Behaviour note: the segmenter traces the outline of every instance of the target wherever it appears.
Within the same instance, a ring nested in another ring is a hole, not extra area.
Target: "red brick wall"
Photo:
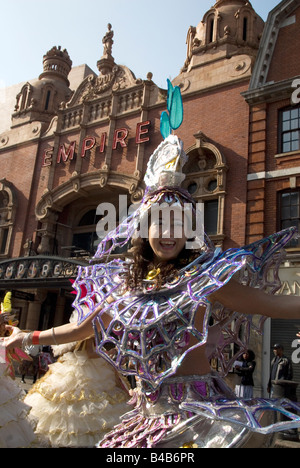
[[[1,179],[5,179],[13,184],[17,200],[17,208],[15,221],[10,246],[9,256],[14,257],[19,256],[22,250],[22,246],[26,239],[24,232],[24,226],[31,225],[31,217],[29,208],[31,191],[32,186],[34,183],[34,175],[37,146],[33,143],[20,146],[17,148],[1,153]]]
[[[272,57],[272,62],[269,71],[267,81],[278,81],[283,80],[289,77],[300,75],[300,63],[299,59],[300,41],[299,27],[300,19],[300,7],[290,16],[296,15],[296,23],[280,28],[275,50]]]

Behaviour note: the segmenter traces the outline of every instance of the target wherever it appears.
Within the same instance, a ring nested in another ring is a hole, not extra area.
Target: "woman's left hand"
[[[0,338],[0,344],[4,346],[7,349],[12,349],[17,347],[21,348],[24,337],[27,334],[23,332],[17,327],[16,327],[9,325],[5,325],[6,330],[10,332],[10,335],[6,337],[2,338]]]

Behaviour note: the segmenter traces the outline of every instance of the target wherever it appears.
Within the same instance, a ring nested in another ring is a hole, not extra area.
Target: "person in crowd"
[[[270,377],[268,385],[268,390],[272,398],[287,398],[293,401],[297,401],[296,388],[297,390],[297,383],[293,381],[293,368],[291,359],[284,355],[284,348],[282,344],[276,343],[273,347],[274,358],[272,359],[271,364]],[[286,439],[290,438],[293,440],[298,440],[298,432],[297,428],[291,428],[291,429],[282,433],[281,436]],[[279,420],[286,420],[285,414],[279,415]]]
[[[30,361],[26,360],[23,360],[20,365],[19,371],[21,375],[21,382],[25,384],[26,384],[25,377],[31,375],[33,380],[32,381],[33,385],[35,383],[38,377],[39,371],[39,364],[40,354],[42,350],[42,346],[34,346],[33,344],[28,352],[29,356],[30,354],[31,359]]]
[[[235,386],[235,393],[237,397],[244,398],[253,398],[253,389],[254,385],[253,374],[255,370],[256,365],[255,358],[255,354],[252,350],[248,349],[242,356],[241,360],[237,362],[235,366],[235,370],[237,374],[240,378],[240,384]]]
[[[284,355],[284,348],[282,344],[276,343],[273,347],[274,358],[272,359],[271,364],[270,377],[268,385],[268,391],[272,397],[287,397],[291,398],[291,389],[294,387],[290,385],[293,378],[293,370],[292,363],[290,359]]]

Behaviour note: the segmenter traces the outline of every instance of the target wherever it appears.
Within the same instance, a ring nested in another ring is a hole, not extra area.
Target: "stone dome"
[[[188,68],[189,64],[193,66],[223,57],[229,58],[236,55],[246,54],[253,57],[256,56],[264,26],[264,22],[260,16],[256,13],[249,1],[245,0],[218,0],[210,10],[206,12],[201,22],[195,27],[190,27],[188,32],[187,43],[188,47],[187,54],[187,58],[183,70]]]

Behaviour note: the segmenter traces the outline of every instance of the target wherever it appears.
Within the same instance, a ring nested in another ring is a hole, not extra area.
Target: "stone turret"
[[[43,73],[39,77],[40,80],[45,79],[60,79],[66,83],[69,87],[69,83],[68,76],[71,70],[72,62],[66,49],[61,50],[61,46],[55,46],[45,54],[43,58]]]
[[[258,50],[260,41],[264,27],[264,22],[255,11],[248,0],[218,0],[211,9],[206,12],[202,20],[196,27],[190,26],[187,35],[187,56],[180,75],[175,80],[176,84],[181,79],[197,82],[202,81],[201,87],[207,88],[210,84],[214,85],[251,73]],[[183,91],[187,86],[186,82],[182,87]]]
[[[68,102],[72,95],[69,84],[68,76],[71,70],[72,62],[66,49],[54,46],[43,56],[43,71],[37,80],[27,82],[16,96],[16,102],[14,112],[12,115],[12,127],[26,124],[34,121],[49,124],[53,117],[61,106]]]

